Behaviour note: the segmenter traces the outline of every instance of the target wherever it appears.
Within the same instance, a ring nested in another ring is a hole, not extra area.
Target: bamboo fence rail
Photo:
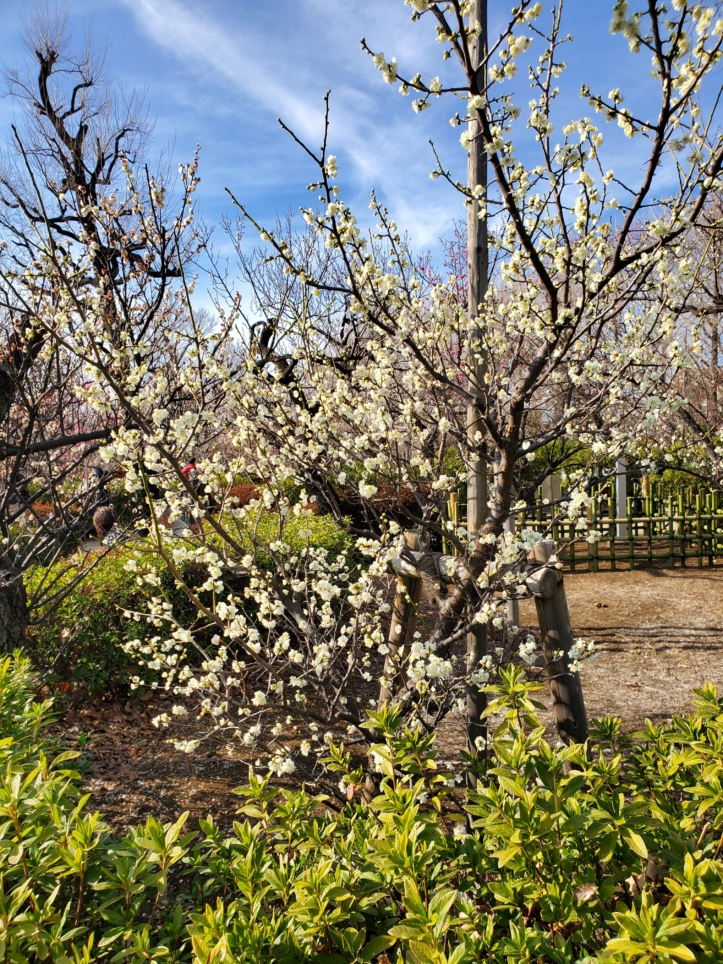
[[[628,483],[627,514],[621,517],[616,514],[614,480],[591,486],[591,502],[587,509],[587,532],[578,531],[572,522],[562,518],[559,507],[544,500],[539,489],[537,502],[517,514],[516,529],[532,529],[555,540],[561,548],[559,557],[567,571],[594,571],[658,567],[713,566],[723,559],[723,499],[719,492],[690,486],[678,486],[651,481],[644,478]],[[465,518],[465,495],[463,487],[449,499],[447,518],[462,526]],[[598,540],[587,542],[586,533],[599,532]],[[449,551],[446,540],[442,540],[442,551]]]

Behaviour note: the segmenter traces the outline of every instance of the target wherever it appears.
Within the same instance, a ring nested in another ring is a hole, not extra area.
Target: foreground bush
[[[600,721],[589,763],[581,748],[554,749],[543,741],[529,690],[515,669],[503,674],[492,709],[505,716],[492,741],[494,753],[488,783],[469,796],[476,829],[467,834],[454,780],[435,771],[433,738],[404,730],[391,712],[370,720],[381,738],[374,751],[382,776],[380,793],[370,806],[351,804],[338,814],[304,791],[278,792],[255,775],[241,792],[243,817],[228,838],[210,818],[201,822],[200,833],[184,834],[185,816],[164,826],[152,818],[120,839],[88,807],[69,764],[75,753],[50,754],[39,738],[51,705],[33,703],[33,678],[24,658],[0,662],[0,940],[5,961],[86,964],[93,962],[274,962],[452,964],[467,962],[719,961],[723,959],[722,769],[723,705],[711,686],[698,693],[696,715],[647,732],[627,747],[615,720]],[[341,748],[329,761],[351,788],[355,779]]]

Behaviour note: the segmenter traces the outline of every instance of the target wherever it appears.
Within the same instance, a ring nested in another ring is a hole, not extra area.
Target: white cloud
[[[319,147],[323,130],[323,92],[332,85],[331,141],[333,151],[341,157],[344,192],[358,195],[375,186],[401,225],[419,245],[434,244],[460,209],[457,200],[431,186],[428,176],[432,161],[426,141],[429,136],[428,114],[423,120],[411,113],[410,103],[380,81],[379,75],[358,49],[359,32],[366,28],[388,41],[389,19],[382,5],[372,0],[365,9],[366,23],[350,16],[332,16],[339,0],[315,0],[272,34],[251,14],[240,20],[214,18],[213,3],[204,6],[203,14],[179,0],[122,0],[143,32],[156,44],[172,54],[200,84],[232,88],[244,101],[273,116],[280,116],[313,150]],[[415,46],[416,34],[407,31],[407,16],[403,16],[404,29],[393,47],[413,63],[415,70],[429,52]],[[254,124],[254,117],[241,117],[241,124]],[[227,106],[218,107],[227,117]],[[286,4],[279,5],[280,16]]]
[[[247,97],[267,108],[286,113],[304,136],[318,135],[323,114],[309,105],[303,97],[297,96],[288,84],[281,82],[277,72],[271,69],[267,59],[261,59],[256,51],[263,48],[251,35],[231,34],[206,14],[202,15],[175,0],[123,0],[141,27],[153,41],[178,57],[183,58],[194,72],[204,72],[209,69],[224,78]]]
[[[241,138],[228,141],[229,157],[214,156],[217,167],[203,174],[221,194],[228,178],[257,194],[284,196],[277,206],[284,208],[305,178],[314,176],[298,151],[271,122],[279,116],[315,151],[323,133],[323,93],[331,86],[331,151],[340,157],[340,176],[345,200],[352,202],[360,219],[366,218],[366,193],[374,187],[403,231],[408,231],[416,246],[434,246],[441,235],[451,233],[453,219],[466,217],[461,198],[440,181],[432,182],[427,175],[434,163],[426,140],[433,135],[445,166],[464,177],[465,156],[447,119],[460,106],[448,100],[419,116],[412,114],[410,99],[398,96],[395,85],[386,85],[358,44],[363,35],[372,47],[398,59],[401,69],[431,77],[448,70],[458,77],[458,65],[453,60],[444,66],[430,24],[410,25],[408,8],[399,0],[368,0],[354,5],[347,0],[277,0],[263,4],[235,4],[229,0],[204,0],[193,7],[189,0],[120,0],[149,39],[174,57],[188,79],[180,100],[206,115],[215,114],[209,133],[223,135],[232,124],[243,130]],[[626,179],[635,180],[641,162],[639,142],[632,145],[605,125],[604,166],[612,166]],[[578,74],[564,83],[555,118],[556,130],[588,108],[579,98]],[[536,164],[538,151],[522,117],[517,126],[520,156]],[[589,50],[574,48],[580,79],[587,79],[590,61]],[[245,171],[233,152],[243,140]],[[610,65],[592,60],[596,70],[606,75]],[[526,83],[514,91],[526,95]]]

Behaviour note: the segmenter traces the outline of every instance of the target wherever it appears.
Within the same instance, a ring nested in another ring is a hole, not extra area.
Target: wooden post
[[[509,626],[519,627],[519,603],[517,598],[512,598],[507,604],[507,618]],[[511,513],[505,521],[504,528],[506,532],[514,535],[516,526],[515,523],[515,516]]]
[[[632,499],[626,499],[626,514],[627,522],[626,526],[627,532],[630,570],[634,569],[635,559],[635,549],[634,538],[635,526],[633,522],[632,507]]]
[[[650,475],[644,475],[642,479],[640,488],[643,501],[643,514],[646,518],[645,526],[648,543],[648,563],[652,568],[653,562],[653,546],[654,524],[651,516],[655,515],[654,510],[652,491],[650,484]]]
[[[543,652],[547,666],[548,680],[553,700],[553,707],[559,736],[566,743],[583,743],[588,737],[587,718],[579,673],[569,673],[569,652],[573,642],[572,631],[563,580],[559,570],[547,570],[556,574],[555,580],[539,580],[540,592],[534,595],[542,640]],[[554,542],[547,540],[536,545],[532,557],[535,565],[544,565],[557,550]],[[554,656],[559,650],[562,654],[558,659]]]
[[[380,686],[379,707],[390,703],[394,690],[405,683],[405,667],[411,642],[416,628],[417,612],[422,586],[422,579],[416,576],[399,574],[391,621],[388,636],[388,652],[385,658],[384,671],[384,681]],[[404,536],[407,549],[420,550],[419,533],[409,530]],[[403,647],[405,651],[400,663],[398,659],[399,650]]]
[[[680,537],[681,561],[681,566],[686,567],[686,540],[685,536],[686,524],[684,501],[682,489],[678,495],[678,513],[679,515],[678,530]]]
[[[650,475],[646,473],[642,475],[641,484],[642,496],[645,500],[651,496],[651,484]]]
[[[709,492],[706,497],[707,532],[708,558],[708,563],[709,567],[714,565],[714,557],[713,553],[714,549],[713,532],[713,498],[712,493]]]
[[[599,570],[599,564],[598,560],[599,552],[599,541],[592,542],[592,569],[596,574]],[[592,528],[597,531],[598,519],[598,498],[597,495],[593,497],[592,504]]]

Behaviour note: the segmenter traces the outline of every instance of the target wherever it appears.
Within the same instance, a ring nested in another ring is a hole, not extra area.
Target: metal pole
[[[476,539],[487,517],[487,469],[482,447],[485,434],[481,418],[484,411],[486,363],[482,341],[474,329],[480,306],[485,302],[488,277],[488,246],[486,208],[487,178],[487,159],[477,117],[472,115],[469,121],[468,187],[475,195],[480,187],[479,201],[485,206],[485,217],[479,218],[479,203],[472,199],[468,206],[468,305],[470,328],[470,366],[469,383],[470,401],[467,412],[467,428],[470,457],[467,498],[467,526],[470,539]],[[487,0],[473,0],[470,16],[470,27],[480,26],[479,34],[470,41],[470,55],[475,72],[470,93],[484,93],[486,88],[486,70],[483,65],[487,48]],[[478,737],[485,737],[486,729],[481,720],[486,701],[476,686],[467,686],[467,736],[469,753],[480,756],[476,743]],[[480,624],[467,635],[467,673],[474,673],[486,649],[485,627]],[[472,458],[472,452],[481,457]]]

